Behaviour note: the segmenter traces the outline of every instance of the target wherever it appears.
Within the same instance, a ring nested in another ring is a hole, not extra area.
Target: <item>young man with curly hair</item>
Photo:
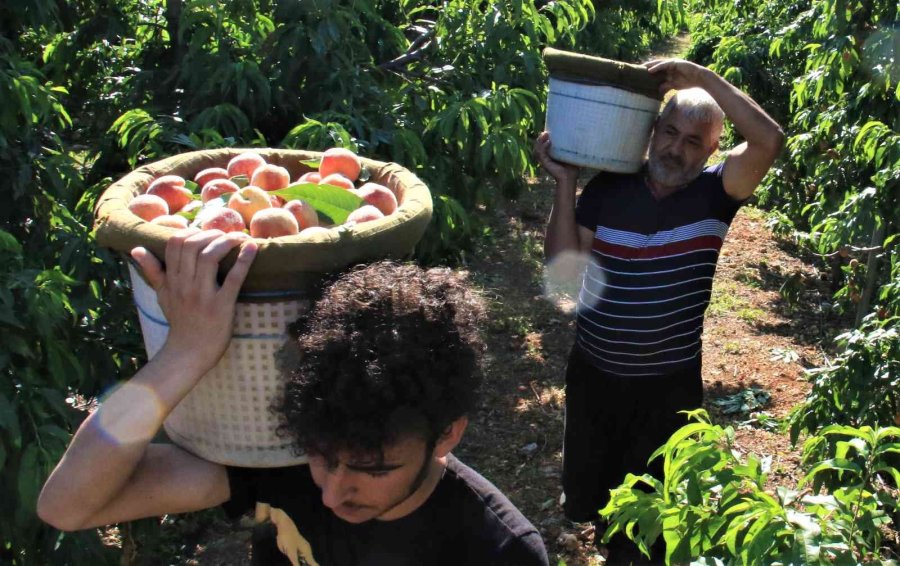
[[[167,342],[158,354],[84,422],[42,491],[38,506],[40,517],[62,530],[77,530],[144,517],[197,510],[222,505],[232,516],[254,509],[265,522],[254,534],[254,564],[367,565],[548,565],[548,559],[539,533],[498,489],[451,454],[467,427],[467,414],[475,406],[483,344],[476,328],[484,307],[463,277],[447,269],[423,270],[415,266],[382,263],[352,270],[327,285],[309,314],[295,325],[295,339],[281,362],[289,377],[277,411],[282,416],[282,430],[309,459],[308,465],[274,469],[229,468],[200,458],[172,445],[150,443],[168,414],[220,357],[228,345],[238,291],[257,249],[253,241],[240,235],[186,230],[170,239],[166,252],[166,269],[141,247],[132,253],[155,290],[170,325]],[[220,287],[216,282],[217,263],[234,247],[240,247],[239,258]]]

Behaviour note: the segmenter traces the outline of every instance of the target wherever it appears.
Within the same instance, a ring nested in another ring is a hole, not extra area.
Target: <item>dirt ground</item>
[[[490,322],[486,329],[488,356],[482,401],[456,454],[500,487],[541,531],[553,564],[563,559],[568,566],[605,564],[593,544],[593,526],[566,521],[560,508],[561,455],[565,396],[563,378],[566,357],[575,337],[571,302],[548,299],[544,291],[542,244],[552,191],[548,182],[534,180],[525,195],[482,213],[491,235],[465,267],[490,300]],[[716,423],[734,425],[738,451],[771,459],[770,486],[795,485],[799,477],[799,456],[785,434],[771,431],[768,425],[783,417],[805,397],[809,388],[803,369],[821,364],[827,348],[844,323],[829,313],[828,275],[812,263],[796,257],[789,243],[776,239],[766,228],[763,212],[747,206],[736,217],[723,248],[705,327],[703,375],[706,407]],[[166,520],[162,537],[136,556],[135,563],[156,563],[153,556],[174,564],[248,565],[249,523],[225,520],[216,512]],[[769,398],[760,407],[727,415],[730,401],[757,388],[757,399]]]

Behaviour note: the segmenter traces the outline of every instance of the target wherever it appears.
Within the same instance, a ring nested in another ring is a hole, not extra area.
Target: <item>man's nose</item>
[[[353,483],[353,474],[348,471],[346,467],[339,465],[334,470],[330,470],[326,473],[321,486],[323,504],[330,508],[334,508],[340,505],[346,501],[354,494],[356,489]]]

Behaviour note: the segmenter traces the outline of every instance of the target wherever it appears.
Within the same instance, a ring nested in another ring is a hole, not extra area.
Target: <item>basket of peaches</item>
[[[245,298],[257,292],[301,290],[318,281],[322,275],[355,263],[408,256],[424,232],[432,213],[432,199],[426,186],[412,173],[400,165],[363,158],[345,148],[332,148],[322,152],[270,149],[221,149],[184,153],[138,168],[109,187],[101,196],[95,210],[95,228],[99,244],[126,253],[140,245],[162,258],[167,239],[178,229],[190,226],[225,231],[243,231],[258,239],[259,251],[241,292]],[[221,264],[225,273],[235,258],[234,254]]]
[[[240,292],[229,346],[215,367],[208,372],[168,416],[163,427],[171,441],[204,459],[228,465],[252,467],[286,466],[305,462],[305,455],[295,453],[291,441],[278,433],[279,419],[270,408],[281,392],[285,377],[279,369],[279,356],[287,340],[289,326],[308,313],[313,290],[324,276],[353,264],[388,258],[401,259],[410,254],[425,230],[433,211],[429,190],[415,175],[400,165],[362,158],[345,149],[333,148],[322,153],[294,150],[260,150],[218,149],[181,154],[140,167],[110,186],[100,197],[95,212],[95,232],[99,243],[127,255],[134,247],[143,246],[162,259],[168,238],[184,226],[246,232],[255,238],[259,249]],[[153,288],[147,283],[137,265],[129,258],[128,269],[147,357],[152,359],[165,342],[169,327]],[[236,250],[219,266],[223,277],[236,257]]]

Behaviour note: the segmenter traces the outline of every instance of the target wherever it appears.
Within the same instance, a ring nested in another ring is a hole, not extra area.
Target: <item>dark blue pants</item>
[[[623,377],[605,373],[590,364],[576,345],[570,354],[566,376],[566,406],[563,475],[563,488],[566,495],[564,510],[567,517],[576,522],[597,521],[599,509],[607,504],[610,490],[620,485],[627,473],[641,474],[648,473],[662,479],[662,458],[656,459],[650,467],[647,463],[649,456],[667,441],[673,432],[688,422],[685,416],[677,411],[699,408],[702,404],[703,392],[700,361],[675,374],[660,376]],[[598,541],[603,532],[601,528],[597,534]]]

